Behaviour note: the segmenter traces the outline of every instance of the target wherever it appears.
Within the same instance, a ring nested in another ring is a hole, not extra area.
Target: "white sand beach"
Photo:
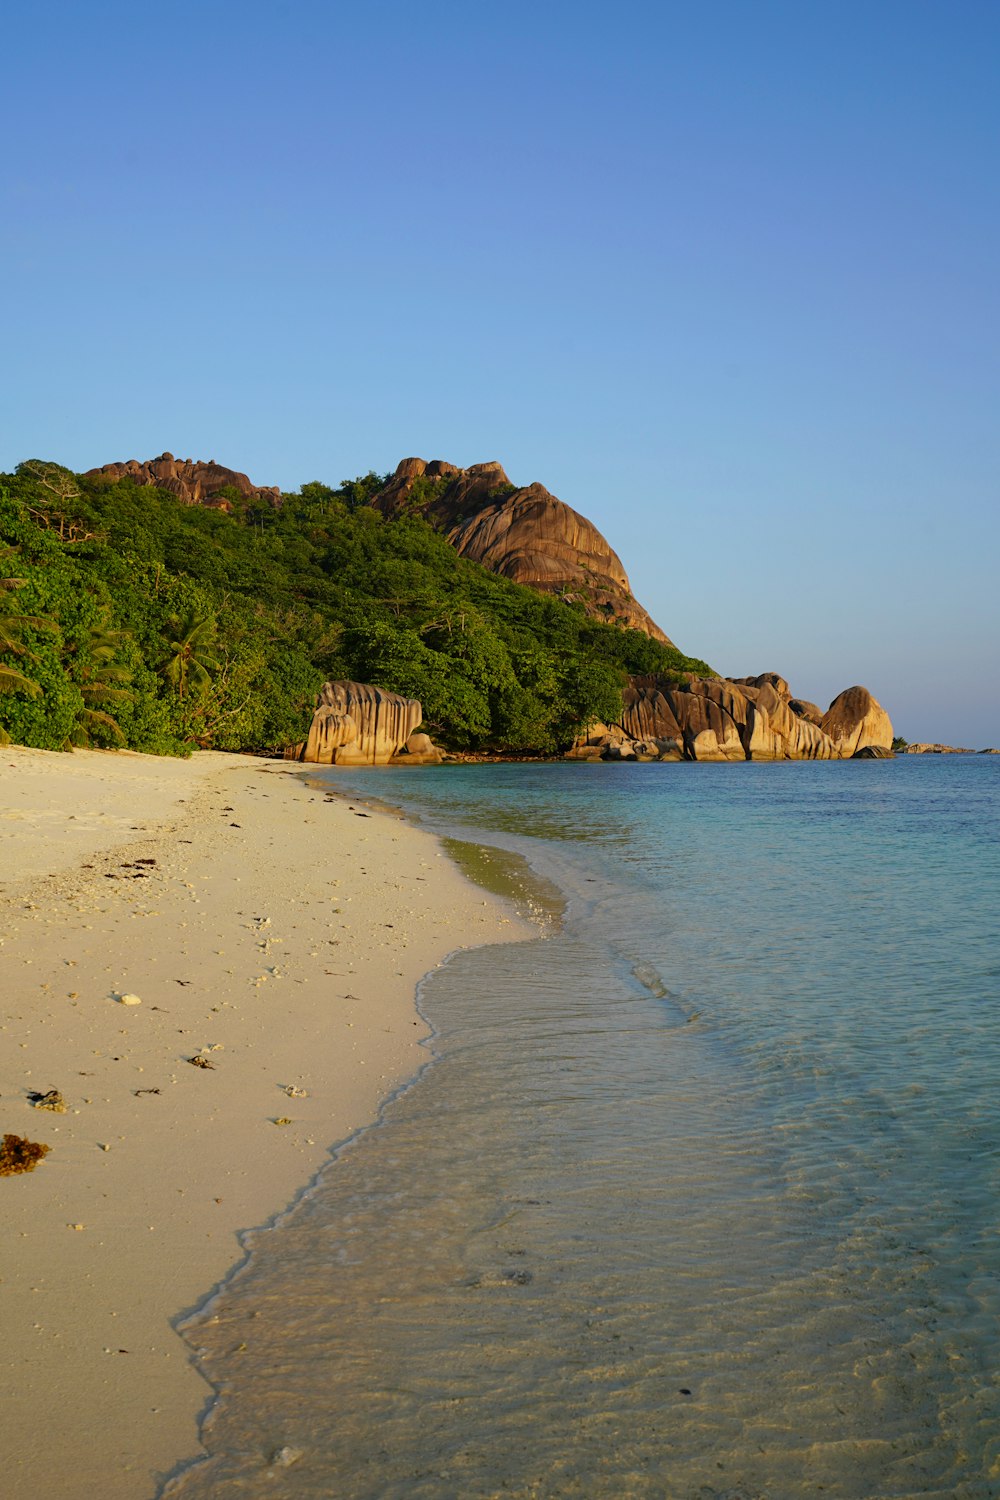
[[[197,1419],[211,1394],[170,1321],[195,1304],[243,1257],[236,1233],[280,1213],[328,1158],[329,1148],[375,1118],[380,1102],[427,1059],[413,993],[420,977],[456,948],[526,935],[529,927],[465,879],[428,834],[390,815],[310,788],[290,763],[203,752],[183,761],[126,753],[88,751],[62,755],[10,746],[0,752],[0,1129],[52,1148],[33,1172],[0,1177],[4,1232],[0,1281],[6,1486],[8,1494],[46,1494],[62,1500],[148,1500],[175,1465],[198,1454]],[[29,1094],[61,1093],[64,1114],[33,1106]]]

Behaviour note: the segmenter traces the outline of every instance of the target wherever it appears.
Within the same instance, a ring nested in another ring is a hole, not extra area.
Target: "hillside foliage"
[[[535,593],[458,556],[448,542],[415,514],[386,520],[368,502],[382,480],[374,473],[334,487],[312,482],[274,508],[229,493],[230,510],[192,505],[130,480],[86,479],[48,462],[28,461],[0,479],[0,737],[49,750],[88,745],[184,755],[193,747],[277,751],[304,737],[320,684],[334,677],[368,681],[422,700],[425,727],[446,747],[516,753],[551,753],[567,745],[589,722],[618,718],[626,672],[709,673],[710,668],[640,634],[593,621],[578,606]]]

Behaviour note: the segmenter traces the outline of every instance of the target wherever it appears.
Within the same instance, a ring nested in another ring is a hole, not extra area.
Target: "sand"
[[[181,761],[124,753],[77,752],[69,756],[6,746],[0,752],[0,1128],[52,1148],[33,1173],[0,1177],[3,1241],[0,1270],[5,1480],[10,1494],[46,1493],[64,1500],[149,1500],[176,1466],[199,1455],[197,1419],[212,1396],[171,1321],[200,1302],[243,1256],[236,1233],[280,1214],[328,1159],[330,1148],[375,1118],[380,1102],[427,1059],[413,993],[418,979],[456,948],[527,935],[529,930],[505,905],[467,882],[430,835],[393,816],[311,789],[289,763],[206,753]],[[66,1113],[35,1108],[28,1094],[61,1092]]]

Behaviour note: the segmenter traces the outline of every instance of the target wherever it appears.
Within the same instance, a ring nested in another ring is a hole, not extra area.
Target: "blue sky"
[[[971,1],[618,3],[293,3],[43,4],[7,16],[0,114],[0,263],[6,354],[0,392],[0,470],[34,455],[80,467],[163,452],[217,459],[284,488],[392,468],[403,455],[502,461],[514,482],[540,481],[599,525],[625,560],[636,594],[679,644],[733,675],[779,669],[802,695],[824,703],[854,681],[870,687],[906,737],[1000,745],[998,411],[1000,384],[1000,5]]]

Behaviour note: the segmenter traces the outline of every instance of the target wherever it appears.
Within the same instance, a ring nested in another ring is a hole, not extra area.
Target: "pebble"
[[[276,1450],[272,1453],[270,1461],[272,1466],[285,1468],[289,1467],[301,1459],[303,1455],[303,1451],[287,1445]]]
[[[132,992],[118,995],[118,1002],[127,1006],[134,1006],[139,1005],[143,1002],[140,997]]]

